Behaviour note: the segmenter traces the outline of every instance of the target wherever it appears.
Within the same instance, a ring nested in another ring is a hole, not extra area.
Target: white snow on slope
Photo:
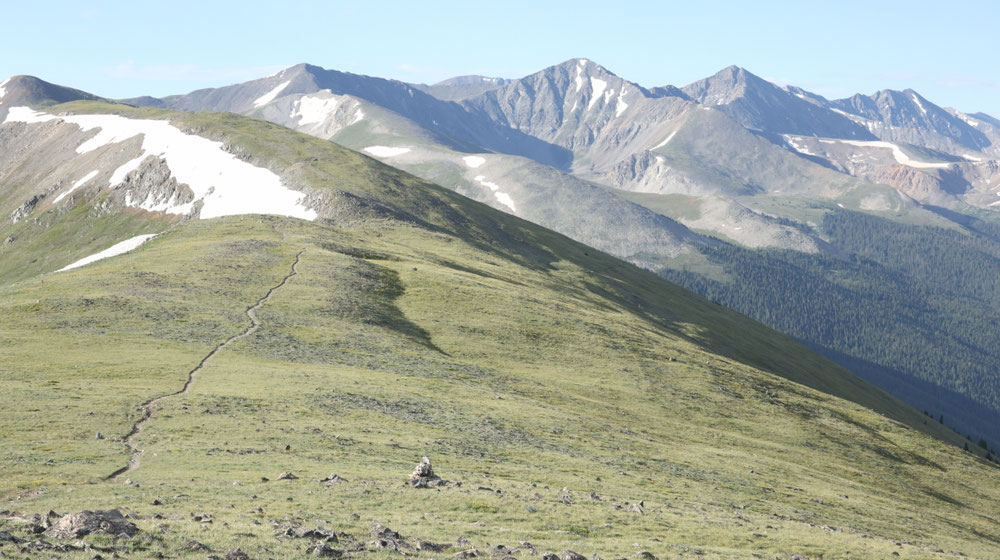
[[[978,127],[982,124],[980,122],[970,117],[969,115],[956,111],[956,116],[971,126]]]
[[[499,190],[501,188],[497,184],[485,181],[485,176],[480,175],[473,178],[478,182],[492,191],[497,201],[506,206],[513,212],[516,212],[514,203],[511,197],[506,193]]]
[[[585,64],[584,60],[580,60],[578,64],[577,71],[575,78],[576,89],[576,93],[579,93],[583,85],[582,74]]]
[[[359,107],[356,111],[355,117],[354,120],[349,124],[351,125],[355,124],[359,122],[364,119],[365,115],[362,109]]]
[[[56,116],[35,111],[28,107],[10,107],[4,123],[13,122],[19,122],[31,124],[46,122],[59,119]]]
[[[481,166],[486,162],[485,158],[478,156],[467,156],[462,158],[464,162],[468,167],[473,168],[477,168]]]
[[[76,125],[85,131],[99,129],[97,135],[78,146],[77,153],[84,153],[106,145],[142,135],[142,154],[116,170],[112,176],[111,186],[116,186],[149,155],[163,158],[177,182],[188,185],[194,194],[194,200],[204,202],[199,217],[205,219],[223,216],[246,214],[262,214],[279,215],[314,220],[318,213],[303,206],[304,193],[287,188],[275,173],[243,161],[223,149],[223,144],[197,135],[185,134],[165,120],[130,119],[115,115],[71,115],[60,118],[66,122]],[[42,122],[57,118],[25,107],[11,108],[5,122]],[[186,214],[189,205],[162,210],[171,213]]]
[[[897,162],[904,165],[916,168],[938,168],[942,169],[951,167],[952,163],[931,163],[914,160],[904,153],[898,145],[889,142],[881,141],[858,141],[848,140],[831,139],[819,141],[827,144],[842,143],[861,147],[884,148],[892,150],[893,155]]]
[[[149,234],[145,235],[140,235],[114,245],[102,251],[79,260],[57,271],[60,272],[73,269],[101,260],[129,252],[137,248],[150,239],[156,236],[156,234]]]
[[[9,78],[0,83],[0,102],[6,94],[5,86],[6,86],[9,81]]]
[[[627,88],[623,86],[621,91],[617,99],[616,108],[616,117],[621,116],[624,111],[628,108],[628,104],[624,101],[624,97],[626,93]]]
[[[592,87],[592,96],[588,104],[588,111],[597,100],[603,93],[607,86],[607,82],[603,80],[597,78],[591,77],[590,79]]]
[[[796,142],[796,138],[800,140],[804,139],[801,137],[797,137],[786,134],[782,135],[788,144],[796,151],[802,154],[812,156],[818,156],[820,155],[809,151],[807,147]]]
[[[668,143],[670,142],[677,132],[677,130],[675,130],[667,137],[660,143],[652,148],[652,150],[655,150],[664,146]]]
[[[967,160],[969,161],[976,162],[982,162],[983,160],[984,159],[968,154],[963,154],[962,157]]]
[[[364,151],[376,157],[391,157],[401,155],[409,152],[411,148],[399,147],[375,146],[371,146],[364,148]]]
[[[98,170],[94,170],[82,178],[73,185],[70,189],[63,193],[58,196],[53,202],[53,204],[57,204],[64,198],[92,179],[98,174]]]
[[[912,99],[918,107],[920,111],[921,111],[923,115],[927,115],[927,111],[922,104],[916,94],[912,94]]]
[[[260,107],[274,100],[290,83],[290,81],[285,81],[267,93],[257,99],[253,103],[254,107]]]
[[[334,112],[339,104],[337,98],[325,98],[310,96],[304,96],[294,103],[290,117],[294,119],[298,117],[298,125],[301,126],[309,124],[320,124],[324,122],[328,116]]]

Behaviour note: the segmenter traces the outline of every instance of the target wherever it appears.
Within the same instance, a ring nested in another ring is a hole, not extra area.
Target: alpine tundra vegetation
[[[956,145],[993,158],[982,138],[925,134],[934,144],[910,149],[916,132],[877,136],[878,102],[824,102],[787,88],[747,96],[756,80],[740,68],[684,88],[641,89],[589,61],[576,59],[521,80],[462,79],[421,87],[301,65],[254,82],[177,97],[116,103],[23,76],[6,81],[0,105],[0,323],[0,501],[0,556],[36,558],[529,557],[568,560],[607,558],[993,558],[1000,547],[1000,473],[988,450],[858,376],[821,354],[882,370],[922,336],[952,333],[938,348],[977,347],[994,335],[972,308],[993,295],[996,275],[955,276],[955,268],[917,267],[894,248],[909,236],[934,249],[927,262],[968,263],[995,250],[992,211],[980,195],[954,196],[950,208],[927,204],[804,152],[835,144],[845,152],[940,163]],[[927,382],[912,400],[945,387],[993,412],[994,401],[962,392],[974,372],[985,388],[995,381],[985,370],[933,378],[914,359],[894,366]],[[820,317],[830,330],[812,333],[818,322],[785,323],[823,294],[849,307]],[[891,316],[913,313],[913,331],[881,340],[875,302]],[[782,328],[820,351],[663,278],[677,278],[726,303]],[[776,121],[739,108],[750,102],[790,103],[787,116]],[[544,92],[544,83],[560,87],[560,118],[531,106]],[[757,240],[721,234],[726,215],[759,226]],[[906,303],[880,291],[911,280],[918,297]],[[756,274],[785,277],[771,285],[747,286]],[[775,293],[796,295],[781,306],[766,304]],[[800,197],[771,196],[793,186]],[[931,113],[929,100],[905,96]],[[970,158],[947,168],[973,169]]]

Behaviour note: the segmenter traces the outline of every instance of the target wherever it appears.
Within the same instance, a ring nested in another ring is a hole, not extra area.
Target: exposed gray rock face
[[[858,123],[864,126],[875,136],[883,140],[914,144],[937,150],[955,153],[983,151],[995,155],[1000,155],[1000,147],[995,144],[997,138],[991,139],[976,127],[927,100],[911,89],[901,91],[883,90],[869,96],[858,94],[848,98],[833,101],[830,105],[854,116]]]
[[[576,159],[574,169],[581,167],[580,160],[588,160],[588,167],[599,169],[635,151],[653,146],[673,130],[679,117],[696,106],[677,88],[660,88],[649,90],[619,77],[588,59],[573,59],[509,83],[500,88],[462,102],[469,112],[501,123],[572,151]]]
[[[127,520],[118,509],[93,511],[85,510],[79,513],[69,514],[62,517],[46,530],[46,535],[54,538],[65,539],[77,539],[90,534],[102,534],[132,537],[138,533],[138,529],[135,524]]]
[[[848,138],[862,140],[875,138],[870,132],[847,118],[815,102],[819,96],[808,97],[803,93],[789,91],[760,78],[740,67],[730,66],[710,77],[700,80],[681,89],[693,99],[704,105],[717,107],[747,128],[770,132]]]
[[[148,156],[139,167],[128,174],[123,182],[112,191],[110,200],[122,207],[138,207],[151,211],[161,211],[180,207],[194,201],[195,194],[186,184],[179,184],[164,159],[154,156]],[[196,216],[201,205],[188,211],[188,216]]]

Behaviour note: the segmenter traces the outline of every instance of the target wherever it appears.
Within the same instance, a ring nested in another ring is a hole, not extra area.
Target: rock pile
[[[434,472],[429,458],[425,456],[410,475],[409,482],[410,486],[414,488],[426,488],[446,485],[448,483]]]

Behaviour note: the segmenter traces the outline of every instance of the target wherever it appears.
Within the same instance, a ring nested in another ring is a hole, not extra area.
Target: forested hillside
[[[966,231],[907,225],[865,214],[842,211],[828,214],[821,228],[832,244],[846,253],[844,257],[775,250],[751,250],[724,244],[704,249],[710,260],[723,267],[729,277],[722,281],[686,272],[666,271],[665,276],[806,342],[888,390],[966,432],[975,438],[986,437],[992,442],[1000,440],[995,408],[1000,407],[1000,334],[993,320],[1000,306],[1000,245],[993,236],[997,226],[973,219]],[[945,392],[929,383],[944,385]]]

